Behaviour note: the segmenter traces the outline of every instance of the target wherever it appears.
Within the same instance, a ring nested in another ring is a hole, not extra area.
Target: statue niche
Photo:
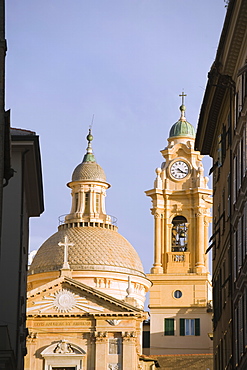
[[[188,231],[187,225],[187,221],[185,217],[181,216],[177,216],[173,218],[172,223],[172,252],[183,252],[187,251],[187,229]]]

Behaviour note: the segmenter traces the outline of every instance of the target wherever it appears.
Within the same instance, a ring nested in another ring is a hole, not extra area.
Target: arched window
[[[75,212],[77,212],[78,208],[78,197],[79,197],[78,193],[75,193]]]
[[[95,198],[96,204],[95,203],[96,208],[96,213],[100,213],[100,194],[98,193],[96,193],[96,200]]]
[[[85,214],[89,214],[90,212],[90,194],[91,193],[87,192],[85,194],[84,212]]]
[[[181,216],[177,216],[173,218],[172,223],[172,252],[185,251],[187,250],[187,221],[185,217]]]

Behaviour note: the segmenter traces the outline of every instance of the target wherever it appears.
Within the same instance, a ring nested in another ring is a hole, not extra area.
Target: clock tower
[[[151,197],[152,201],[151,213],[154,217],[154,263],[148,276],[153,285],[150,291],[150,355],[177,354],[204,354],[212,352],[212,343],[210,339],[212,314],[211,301],[211,283],[209,278],[208,257],[205,253],[208,247],[208,228],[211,221],[210,210],[212,206],[212,190],[208,188],[208,178],[204,176],[204,172],[201,153],[194,150],[195,132],[193,127],[185,118],[184,94],[182,94],[181,116],[177,122],[171,127],[167,147],[161,151],[164,158],[161,168],[156,168],[156,176],[153,189],[146,191],[146,195]]]

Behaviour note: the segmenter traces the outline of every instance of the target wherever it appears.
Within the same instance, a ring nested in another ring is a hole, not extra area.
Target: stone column
[[[100,332],[96,331],[94,334],[95,338],[95,370],[105,370],[107,365],[108,351],[108,333],[106,332]]]
[[[136,370],[137,368],[137,361],[136,340],[136,333],[134,332],[123,332],[122,335],[123,347],[122,345],[123,350],[122,365],[122,369],[120,370]]]
[[[154,214],[154,262],[153,266],[151,270],[151,273],[162,273],[163,271],[162,265],[161,262],[161,217],[160,213],[156,211],[156,212],[152,213]]]

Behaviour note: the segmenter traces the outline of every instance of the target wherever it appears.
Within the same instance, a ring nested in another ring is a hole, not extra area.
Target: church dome
[[[186,119],[184,115],[185,109],[186,109],[185,105],[182,104],[180,107],[181,115],[180,119],[171,127],[169,135],[170,139],[172,137],[182,136],[180,137],[195,137],[195,132],[194,128]]]
[[[83,162],[78,165],[75,169],[72,175],[72,181],[99,181],[106,182],[106,176],[104,171],[100,165],[95,162],[87,161],[89,162]]]
[[[60,229],[43,243],[34,258],[29,270],[29,274],[34,274],[43,272],[58,271],[62,268],[64,259],[64,249],[58,244],[63,242],[66,236],[70,244],[68,254],[68,261],[69,265],[72,270],[91,271],[105,271],[118,272],[145,277],[141,261],[137,253],[131,244],[121,235],[117,231],[98,227],[73,227],[65,229]]]

